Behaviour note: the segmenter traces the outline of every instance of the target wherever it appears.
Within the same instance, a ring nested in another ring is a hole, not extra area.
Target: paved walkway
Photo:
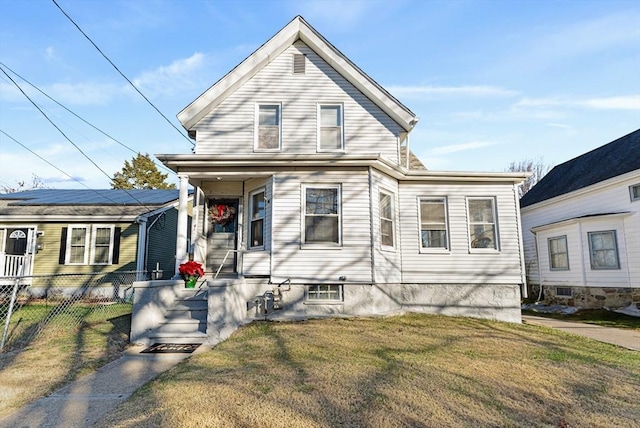
[[[41,399],[36,400],[16,412],[0,420],[0,428],[70,428],[89,427],[111,412],[116,406],[123,402],[138,388],[192,355],[184,353],[180,354],[140,353],[145,347],[137,346],[128,349],[122,357],[114,361]],[[200,346],[195,352],[201,352],[207,348]]]
[[[571,322],[549,318],[526,315],[522,315],[522,319],[525,324],[544,326],[587,337],[599,341],[612,344],[632,350],[640,351],[640,331],[628,329],[614,328],[600,326],[591,324]]]

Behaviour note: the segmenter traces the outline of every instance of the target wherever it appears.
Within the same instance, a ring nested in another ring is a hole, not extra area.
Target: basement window
[[[555,292],[556,290],[556,297],[572,297],[572,288],[570,287],[556,287]]]
[[[315,285],[307,285],[307,302],[313,303],[338,302],[342,303],[343,299],[343,286],[340,284],[319,284]]]

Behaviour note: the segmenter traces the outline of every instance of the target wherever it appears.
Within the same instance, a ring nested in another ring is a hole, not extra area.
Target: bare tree
[[[28,190],[41,189],[45,189],[50,188],[45,185],[43,180],[34,173],[32,173],[31,183],[29,183],[25,180],[20,181],[16,181],[16,186],[0,185],[0,193],[6,194],[19,192]]]
[[[507,169],[508,172],[530,172],[533,174],[525,180],[523,184],[519,188],[519,196],[520,198],[526,194],[532,188],[551,170],[552,166],[545,163],[542,158],[537,158],[535,159],[526,159],[519,161],[512,161]]]

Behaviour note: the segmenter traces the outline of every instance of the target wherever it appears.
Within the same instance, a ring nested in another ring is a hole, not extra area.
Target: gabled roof
[[[128,190],[98,189],[38,189],[0,195],[0,222],[4,216],[84,216],[115,216],[119,218],[137,216],[151,212],[179,199],[179,190],[140,189]]]
[[[301,40],[339,73],[406,130],[410,131],[419,119],[405,106],[361,70],[313,28],[300,16],[296,16],[293,20],[231,71],[176,115],[184,127],[189,130],[208,113],[296,41]]]
[[[580,189],[629,172],[640,169],[640,129],[633,132],[614,141],[568,161],[555,167],[539,182],[528,192],[524,195],[520,201],[521,208],[538,203],[551,198],[572,192]]]

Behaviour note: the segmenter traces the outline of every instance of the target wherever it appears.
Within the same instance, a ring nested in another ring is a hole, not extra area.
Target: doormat
[[[191,353],[195,351],[201,344],[188,344],[166,343],[156,343],[140,352],[143,353]]]

